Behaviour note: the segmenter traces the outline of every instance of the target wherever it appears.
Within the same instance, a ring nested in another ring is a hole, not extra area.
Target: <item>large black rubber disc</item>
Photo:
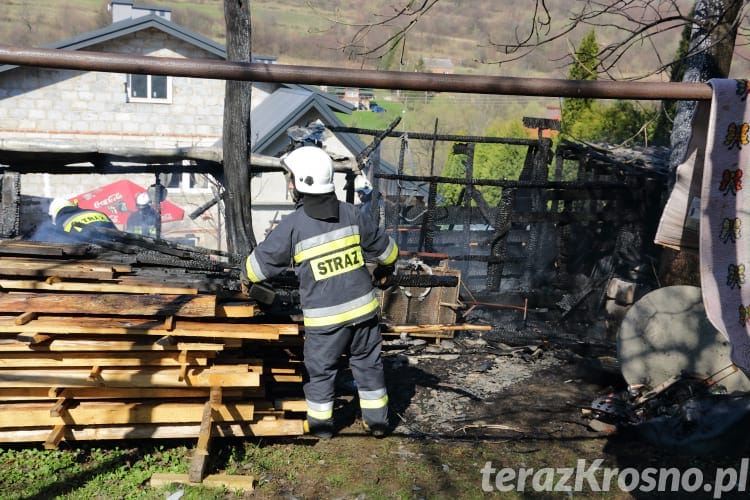
[[[750,379],[738,368],[733,369],[730,357],[730,347],[728,339],[713,327],[706,315],[699,286],[669,286],[652,291],[635,303],[625,315],[617,336],[617,353],[623,376],[629,385],[644,384],[653,387],[670,378],[684,373],[703,377],[711,377],[730,391],[750,391]]]

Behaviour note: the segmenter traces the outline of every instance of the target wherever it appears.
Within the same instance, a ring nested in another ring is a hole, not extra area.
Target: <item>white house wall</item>
[[[198,147],[220,144],[222,135],[225,81],[219,80],[172,77],[172,103],[127,102],[126,74],[19,67],[0,73],[0,135],[4,138],[43,139],[64,141],[93,148],[115,145],[119,147]],[[70,197],[125,178],[145,187],[154,182],[154,175],[72,175],[26,174],[21,177],[21,194],[39,201],[24,209],[22,215],[32,228],[46,216],[46,202],[57,196]],[[193,222],[186,215],[215,196],[210,190],[181,189],[170,189],[169,200],[186,210],[184,221],[165,224],[162,231],[165,238],[191,237],[202,247],[224,249],[223,217],[215,206]],[[146,29],[86,48],[108,52],[142,54],[165,57],[212,58],[216,56],[156,29]],[[253,205],[253,223],[256,240],[261,241],[273,221],[293,208],[282,174],[265,174],[254,178],[251,186]],[[253,87],[251,106],[255,106],[273,91],[278,85],[259,84]],[[340,154],[349,153],[335,137],[327,146]],[[339,175],[336,180],[339,196],[343,198],[344,175]],[[305,125],[318,115],[299,116],[298,125]],[[277,145],[282,150],[289,139],[281,136]]]
[[[21,67],[0,74],[0,133],[6,138],[16,137],[62,139],[88,144],[110,144],[114,141],[121,145],[132,143],[142,147],[189,146],[212,145],[221,140],[223,117],[224,81],[178,77],[172,77],[172,104],[127,102],[126,75],[117,73],[87,72]],[[208,57],[206,52],[154,29],[148,29],[96,46],[101,51],[136,53],[167,57]]]

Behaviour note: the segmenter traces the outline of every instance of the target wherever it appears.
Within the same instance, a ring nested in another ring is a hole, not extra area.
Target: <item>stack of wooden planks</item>
[[[215,283],[223,274],[215,269],[208,273],[146,266],[100,255],[90,258],[87,247],[79,245],[55,246],[0,240],[0,442],[40,442],[52,449],[62,441],[111,439],[198,438],[198,452],[192,466],[200,476],[211,436],[279,436],[303,434],[304,401],[301,397],[302,366],[296,348],[302,343],[296,323],[269,323],[252,301]]]

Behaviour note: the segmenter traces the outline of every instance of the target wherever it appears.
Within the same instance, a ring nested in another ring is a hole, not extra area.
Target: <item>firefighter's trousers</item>
[[[371,427],[388,425],[388,399],[381,356],[381,337],[378,318],[374,317],[356,325],[348,325],[327,333],[307,333],[304,342],[304,360],[309,379],[304,386],[308,419],[323,421],[333,419],[334,387],[338,360],[343,353],[348,351],[350,355],[350,366],[358,389],[358,393],[363,420]]]

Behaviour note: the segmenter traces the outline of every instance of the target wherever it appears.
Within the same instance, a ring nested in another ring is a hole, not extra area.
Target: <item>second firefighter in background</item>
[[[153,208],[149,194],[146,192],[141,192],[136,197],[136,211],[130,214],[126,222],[125,230],[128,232],[154,238],[157,237],[157,216],[156,212]]]
[[[365,260],[371,260],[378,264],[376,275],[392,274],[398,255],[398,246],[375,221],[350,204],[338,200],[334,191],[332,162],[328,154],[318,147],[306,146],[294,150],[281,160],[290,175],[290,184],[296,203],[295,211],[284,217],[246,259],[243,279],[255,283],[268,279],[288,269],[291,262],[299,281],[301,306],[304,319],[304,362],[309,379],[304,385],[307,413],[306,424],[310,433],[322,438],[332,437],[333,430],[334,383],[337,371],[336,366],[341,354],[349,352],[350,364],[357,387],[364,428],[378,437],[384,435],[388,428],[388,399],[381,356],[382,339],[378,319],[379,302]]]

